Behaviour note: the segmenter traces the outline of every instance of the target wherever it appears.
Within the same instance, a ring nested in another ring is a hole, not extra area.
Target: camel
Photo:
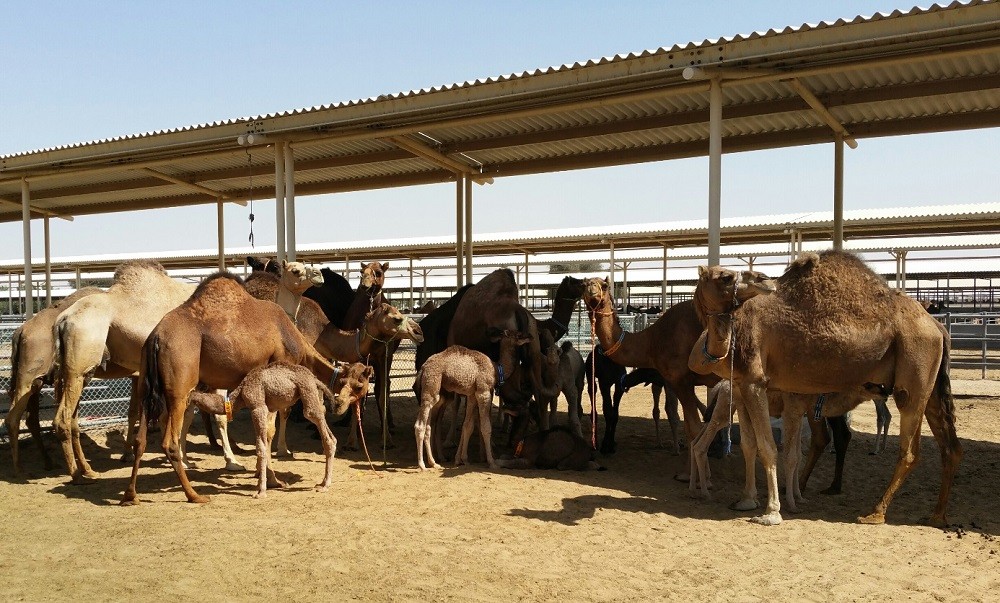
[[[677,397],[665,382],[661,374],[654,369],[644,368],[636,368],[626,374],[622,380],[614,402],[616,413],[620,403],[620,398],[632,388],[642,384],[651,386],[653,400],[652,411],[657,448],[661,448],[662,444],[659,427],[660,417],[660,395],[665,392],[664,410],[667,414],[671,432],[672,452],[675,456],[680,454],[680,441],[678,435],[680,420],[678,410],[679,401]]]
[[[618,405],[624,392],[621,385],[626,375],[626,367],[619,364],[606,356],[602,347],[598,343],[585,361],[586,380],[589,397],[593,402],[595,394],[594,385],[600,391],[602,402],[602,411],[605,421],[605,430],[600,446],[602,454],[610,455],[615,453],[617,446],[615,435],[618,419]]]
[[[105,378],[126,377],[139,372],[141,348],[147,337],[162,317],[189,297],[195,287],[171,279],[157,262],[131,261],[122,264],[116,270],[112,285],[106,292],[91,294],[78,301],[60,314],[54,325],[55,382],[57,394],[57,408],[54,425],[73,483],[85,483],[97,477],[83,455],[76,418],[83,386],[100,369]],[[126,441],[128,447],[134,437],[135,416],[138,406],[136,386],[134,381]],[[224,436],[223,441],[228,466],[243,469],[237,462]]]
[[[584,388],[585,372],[585,364],[583,358],[570,341],[564,341],[560,347],[552,346],[558,353],[559,364],[558,369],[560,390],[567,401],[568,424],[570,429],[582,438],[581,416],[582,412],[581,400]],[[550,412],[555,413],[554,401]]]
[[[808,477],[829,441],[825,434],[824,416],[840,417],[863,401],[871,399],[883,400],[884,388],[879,385],[867,383],[854,391],[825,394],[821,396],[797,394],[768,389],[769,416],[782,418],[782,449],[785,471],[786,499],[788,510],[793,513],[798,512],[797,503],[806,502],[801,492]],[[718,431],[730,423],[732,410],[740,411],[741,443],[746,470],[745,484],[742,496],[731,508],[744,511],[758,508],[755,473],[757,426],[748,423],[746,406],[739,390],[731,389],[729,381],[722,381],[710,390],[708,398],[712,413],[702,432],[692,444],[690,491],[695,492],[697,483],[703,497],[709,498],[710,469],[708,463],[708,451]],[[810,456],[800,476],[801,452],[800,429],[803,415],[808,418],[812,437],[810,441]],[[840,493],[844,458],[849,437],[838,449],[836,476],[828,493]],[[770,431],[770,423],[765,427]]]
[[[256,436],[258,485],[254,498],[265,498],[268,486],[284,488],[288,485],[278,479],[269,465],[270,446],[274,433],[274,419],[276,413],[286,409],[301,399],[304,407],[304,416],[316,426],[320,433],[326,463],[324,478],[314,489],[319,492],[326,492],[332,479],[336,440],[326,423],[324,399],[332,401],[334,415],[343,414],[351,404],[356,404],[366,395],[372,369],[360,363],[339,366],[330,388],[320,381],[305,367],[276,361],[264,367],[259,367],[250,371],[227,399],[217,394],[191,392],[191,402],[206,412],[230,415],[243,407],[250,408]]]
[[[588,441],[573,432],[570,427],[556,426],[549,429],[534,433],[520,441],[513,459],[496,459],[499,467],[513,469],[549,469],[582,471],[590,469],[602,471],[606,469],[595,462],[593,449]]]
[[[758,273],[746,272],[742,275],[719,267],[700,267],[694,302],[701,322],[707,329],[691,349],[689,365],[693,371],[733,379],[741,391],[756,440],[757,452],[767,476],[768,498],[764,513],[753,521],[770,526],[781,522],[776,465],[776,448],[768,424],[767,388],[817,395],[831,392],[855,390],[866,383],[890,384],[900,417],[900,454],[888,488],[869,514],[858,518],[861,523],[882,524],[890,501],[917,461],[922,420],[925,415],[942,454],[942,482],[938,501],[929,522],[945,526],[948,497],[963,450],[955,432],[953,402],[948,371],[950,341],[940,324],[914,300],[889,288],[860,258],[846,252],[826,251],[820,254],[808,253],[793,261],[776,285]]]
[[[670,307],[650,326],[639,332],[625,333],[618,320],[613,299],[606,279],[590,278],[585,280],[584,303],[594,323],[597,338],[609,357],[621,365],[643,368],[654,368],[662,375],[666,383],[677,396],[684,410],[684,423],[688,442],[693,441],[701,429],[700,403],[694,391],[695,386],[702,385],[710,387],[720,380],[716,375],[695,373],[688,368],[688,358],[691,348],[703,330],[692,301],[685,301]],[[688,476],[680,473],[675,479],[686,481]]]
[[[247,292],[240,278],[224,272],[209,276],[183,304],[166,313],[149,335],[141,349],[139,433],[133,445],[134,457],[131,480],[122,500],[124,505],[137,503],[136,484],[139,467],[145,449],[148,422],[162,418],[163,434],[162,444],[189,502],[205,503],[209,498],[197,494],[190,484],[180,454],[181,433],[189,405],[189,395],[199,386],[209,389],[234,390],[251,370],[278,361],[304,365],[326,384],[335,376],[334,367],[310,345],[281,308],[274,303],[253,298]]]
[[[496,365],[483,353],[458,345],[454,345],[428,358],[416,376],[414,390],[420,402],[420,406],[414,428],[416,440],[418,465],[422,471],[427,469],[424,460],[424,450],[431,468],[438,468],[432,453],[431,414],[436,408],[443,404],[447,394],[467,396],[466,413],[460,445],[455,457],[455,467],[468,462],[468,445],[475,427],[475,414],[479,414],[479,424],[488,466],[492,469],[497,468],[492,453],[490,416],[494,390],[498,383],[503,383],[504,375],[512,373],[516,358],[516,350],[531,340],[521,332],[492,330],[490,337],[500,344],[500,360]]]
[[[43,459],[45,470],[51,470],[54,466],[42,440],[39,419],[39,404],[42,386],[53,382],[53,325],[60,314],[80,299],[103,290],[95,287],[88,287],[77,291],[51,307],[43,309],[13,332],[11,342],[11,375],[8,393],[11,405],[5,418],[6,427],[10,440],[12,459],[16,476],[22,473],[19,455],[19,441],[20,423],[23,413],[28,410],[27,425]],[[98,377],[103,376],[98,369]]]

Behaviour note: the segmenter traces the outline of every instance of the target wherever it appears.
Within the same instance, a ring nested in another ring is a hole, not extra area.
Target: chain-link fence
[[[131,389],[131,378],[107,380],[93,379],[83,392],[79,412],[79,420],[82,429],[93,430],[121,424],[126,422]],[[6,417],[11,405],[10,395],[11,379],[11,341],[13,333],[20,323],[6,321],[0,324],[0,393],[0,416]],[[39,415],[43,429],[50,428],[55,414],[55,401],[52,387],[46,386],[41,391]],[[4,424],[0,422],[0,439],[6,440],[10,437]]]

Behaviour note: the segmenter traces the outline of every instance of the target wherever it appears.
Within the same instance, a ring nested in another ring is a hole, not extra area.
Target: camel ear
[[[705,276],[708,272],[708,268],[707,266],[699,265],[698,268],[698,273],[699,279]]]
[[[374,375],[374,368],[370,365],[368,365],[363,372],[363,377],[364,375],[367,379],[371,379]]]
[[[776,291],[776,283],[769,277],[762,273],[754,271],[744,271],[742,274],[742,280],[737,289],[737,297],[741,302],[760,294],[770,294]]]
[[[283,273],[286,269],[287,271],[288,263],[287,261],[283,259],[281,264],[282,270]]]
[[[487,335],[491,342],[495,343],[499,341],[502,335],[502,331],[498,328],[493,326],[487,328]]]
[[[603,281],[606,287],[610,287],[610,284],[608,276],[603,279]]]
[[[383,271],[384,272],[388,270],[389,264],[390,263],[386,262],[382,264],[381,267]]]
[[[363,262],[359,264],[360,266],[360,270],[363,272],[366,266]]]

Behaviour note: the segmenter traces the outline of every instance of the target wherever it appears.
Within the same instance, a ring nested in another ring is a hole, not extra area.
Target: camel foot
[[[782,518],[779,511],[774,511],[774,512],[751,518],[749,521],[760,525],[774,526],[782,523]]]
[[[266,491],[259,491],[255,493],[254,492],[253,497],[255,499],[262,499],[267,497],[267,495]]]
[[[842,488],[838,487],[831,486],[821,491],[821,494],[828,495],[837,495],[841,494],[841,489]]]
[[[240,472],[246,471],[246,468],[241,464],[232,460],[227,460],[226,462],[225,471]]]
[[[288,459],[295,460],[294,453],[288,450],[282,451],[276,451],[274,455],[278,458],[283,458]]]
[[[701,490],[700,487],[696,489],[689,489],[689,497],[696,500],[702,500],[707,502],[712,500],[711,492]]]
[[[884,513],[876,512],[872,512],[871,514],[864,516],[858,517],[858,522],[862,524],[873,525],[880,525],[885,523]]]
[[[137,506],[141,503],[137,498],[133,497],[131,498],[124,498],[119,502],[119,506],[125,507],[132,506]]]
[[[690,481],[690,475],[687,473],[678,473],[673,476],[673,479],[680,482],[687,483]]]
[[[210,502],[211,498],[207,495],[200,495],[196,494],[189,498],[188,502],[198,504],[204,504]]]
[[[730,509],[736,511],[751,511],[759,508],[759,503],[756,499],[750,498],[744,498],[736,501],[729,506]]]
[[[71,485],[89,485],[94,484],[98,481],[96,473],[90,472],[92,473],[87,473],[77,474],[71,477]]]
[[[947,527],[948,523],[944,515],[933,515],[929,517],[924,519],[923,523],[932,527],[942,528],[942,529]]]
[[[285,489],[288,487],[288,483],[280,480],[276,480],[268,484],[268,488],[277,489]]]
[[[793,514],[797,514],[801,512],[797,505],[791,503],[787,501],[783,508],[786,511]]]
[[[600,446],[600,450],[601,454],[606,455],[611,455],[615,454],[617,449],[617,445],[615,441],[610,441],[604,440]]]
[[[328,486],[325,484],[321,483],[314,486],[314,491],[318,492],[323,493],[328,491]]]
[[[43,464],[44,469],[46,472],[54,470],[54,463],[49,459],[45,457]],[[16,474],[21,475],[22,470],[19,466],[15,471]]]
[[[132,453],[128,452],[121,455],[120,462],[124,464],[132,463],[134,461],[134,457]]]

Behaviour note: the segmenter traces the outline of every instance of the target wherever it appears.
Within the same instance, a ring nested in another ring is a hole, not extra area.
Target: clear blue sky
[[[40,0],[4,4],[5,32],[0,38],[0,154],[10,153],[361,98],[764,29],[911,8],[901,0],[784,1],[526,2],[215,2],[52,2]],[[475,190],[474,230],[480,232],[706,218],[708,158],[503,179]],[[860,141],[859,149],[846,152],[845,207],[849,209],[1000,201],[1000,130],[991,130]],[[297,199],[299,243],[453,234],[454,185],[435,185]],[[813,146],[724,156],[723,217],[830,209],[832,196],[832,146]],[[215,206],[52,220],[53,256],[215,247]],[[226,218],[227,246],[246,245],[248,208],[229,206]],[[274,201],[255,204],[257,244],[274,244]],[[20,223],[0,224],[0,259],[22,258]],[[402,208],[407,218],[356,222],[354,218],[370,211],[398,216]],[[33,255],[42,255],[42,224],[33,225]]]

